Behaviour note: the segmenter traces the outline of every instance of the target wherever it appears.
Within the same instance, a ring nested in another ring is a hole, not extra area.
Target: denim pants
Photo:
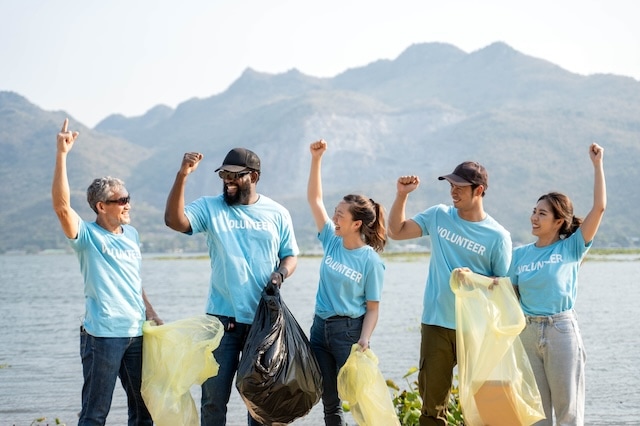
[[[526,316],[526,328],[521,332],[520,338],[530,361],[540,393],[546,418],[535,425],[552,425],[552,410],[555,414],[556,425],[584,425],[585,389],[585,372],[586,354],[578,325],[577,317],[574,311],[570,310],[551,316]]]
[[[151,426],[153,422],[140,393],[142,370],[142,336],[128,338],[94,337],[81,328],[80,341],[80,354],[82,359],[84,382],[82,390],[82,408],[78,424],[79,426],[92,425],[104,425],[109,412],[116,383],[118,376],[127,395],[128,407],[128,426]]]
[[[202,385],[201,408],[201,426],[226,426],[227,405],[229,401],[233,383],[233,379],[237,370],[241,353],[251,325],[236,322],[233,330],[228,330],[228,325],[233,319],[229,317],[215,315],[224,325],[225,332],[219,346],[213,353],[214,357],[220,366],[218,374],[206,380]],[[248,426],[259,426],[262,425],[247,414]]]
[[[337,377],[339,370],[345,363],[351,352],[352,345],[358,342],[362,328],[364,316],[358,318],[340,317],[332,317],[325,320],[315,315],[310,334],[310,345],[316,357],[321,371],[323,382],[322,398],[324,409],[325,426],[345,426],[342,407],[337,388]]]

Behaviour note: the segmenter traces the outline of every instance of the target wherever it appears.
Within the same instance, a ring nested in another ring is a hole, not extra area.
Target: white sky
[[[249,67],[261,72],[280,73],[295,68],[310,76],[329,77],[379,59],[394,59],[413,43],[447,42],[469,53],[501,40],[522,53],[550,61],[572,72],[583,74],[611,73],[640,79],[640,1],[634,0],[385,0],[225,0],[58,0],[0,0],[0,90],[14,91],[46,110],[63,110],[90,128],[113,112],[136,117],[160,103],[173,107],[193,97],[204,98],[223,92]]]

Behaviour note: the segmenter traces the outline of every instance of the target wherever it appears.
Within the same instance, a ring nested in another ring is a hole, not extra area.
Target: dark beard
[[[250,189],[250,183],[244,184],[239,184],[238,189],[234,195],[230,195],[227,191],[226,185],[223,181],[223,198],[227,205],[231,206],[243,204],[248,204],[249,199],[251,194]]]

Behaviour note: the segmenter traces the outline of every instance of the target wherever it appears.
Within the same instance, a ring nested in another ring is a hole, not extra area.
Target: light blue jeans
[[[358,342],[362,328],[364,316],[356,318],[340,317],[332,317],[325,320],[316,315],[311,328],[310,337],[310,344],[316,358],[321,371],[323,382],[322,398],[324,409],[325,426],[344,426],[345,422],[342,407],[337,388],[337,377],[339,370],[345,363],[351,352],[352,345]]]
[[[94,425],[104,425],[109,412],[116,383],[118,376],[127,395],[128,407],[128,426],[151,426],[153,422],[140,393],[142,370],[142,336],[127,338],[94,337],[81,328],[80,341],[80,352],[82,361],[84,380],[82,391],[82,408],[78,424],[79,426]]]
[[[546,419],[536,423],[536,425],[553,425],[552,412],[555,417],[557,425],[584,425],[585,391],[585,372],[586,354],[581,336],[575,311],[571,310],[550,316],[526,316],[527,323],[520,336],[521,341],[526,351],[532,367],[541,397]]]

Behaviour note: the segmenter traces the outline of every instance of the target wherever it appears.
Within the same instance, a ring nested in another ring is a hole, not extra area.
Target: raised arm
[[[75,141],[79,134],[77,131],[72,132],[68,130],[68,119],[65,119],[61,130],[57,135],[57,144],[56,159],[52,187],[52,202],[53,208],[58,218],[64,234],[69,238],[76,239],[78,232],[79,216],[71,206],[70,201],[70,191],[69,187],[66,162],[68,153],[72,148]]]
[[[165,209],[165,224],[173,230],[185,233],[192,231],[190,223],[184,212],[184,195],[187,178],[187,176],[197,169],[198,164],[203,158],[202,153],[193,152],[189,152],[184,154],[180,169],[177,174],[173,185],[167,198]]]
[[[321,140],[311,143],[310,147],[311,157],[311,163],[308,182],[307,195],[308,202],[318,231],[321,231],[324,226],[330,219],[327,213],[323,202],[323,198],[321,176],[321,163],[322,157],[327,148],[327,143],[322,138]]]
[[[581,227],[583,236],[586,242],[591,242],[598,230],[605,210],[607,201],[605,177],[603,166],[603,161],[604,149],[594,142],[589,148],[589,155],[594,167],[594,177],[593,204],[592,208],[583,221]]]
[[[419,225],[413,220],[405,218],[405,208],[409,193],[413,191],[418,187],[420,182],[418,176],[402,176],[397,179],[397,192],[389,214],[387,231],[390,238],[397,240],[402,240],[416,238],[422,236],[422,231]]]

